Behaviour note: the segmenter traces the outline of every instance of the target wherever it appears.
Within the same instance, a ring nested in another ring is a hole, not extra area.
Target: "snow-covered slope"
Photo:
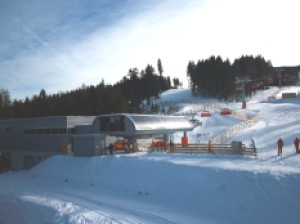
[[[279,98],[281,91],[294,91],[299,92],[300,87],[292,87],[288,89],[273,88],[265,91],[259,92],[248,102],[246,110],[240,110],[241,104],[231,103],[225,105],[240,112],[255,114],[260,119],[257,124],[235,136],[232,140],[242,141],[246,144],[250,144],[251,137],[255,140],[259,155],[256,159],[252,157],[227,155],[192,155],[138,152],[134,154],[87,158],[63,156],[52,157],[30,170],[0,174],[0,223],[136,223],[262,223],[298,223],[300,218],[299,208],[300,194],[300,154],[295,154],[293,141],[296,136],[300,137],[300,98],[290,99],[279,99],[267,101],[268,96],[276,94]],[[232,116],[220,116],[218,111],[213,111],[212,117],[206,118],[200,118],[203,124],[188,134],[191,141],[199,141],[203,142],[227,128],[242,120]],[[188,94],[189,90],[172,90],[172,98],[168,92],[168,101],[181,98],[187,102],[198,102]],[[285,143],[282,156],[277,156],[277,148],[276,141],[281,136]],[[176,133],[174,137],[176,141],[180,142],[181,133]],[[184,104],[189,107],[196,107],[195,104]],[[182,103],[181,111],[185,109]]]

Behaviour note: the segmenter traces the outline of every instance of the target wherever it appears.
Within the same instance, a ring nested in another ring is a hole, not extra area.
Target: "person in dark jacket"
[[[296,151],[296,153],[300,153],[299,146],[299,140],[296,136],[296,138],[294,142],[295,147]]]
[[[109,151],[109,154],[113,154],[113,148],[114,148],[112,143],[110,143],[108,147]]]
[[[278,148],[278,155],[281,155],[282,154],[283,142],[283,141],[280,137],[277,142]]]

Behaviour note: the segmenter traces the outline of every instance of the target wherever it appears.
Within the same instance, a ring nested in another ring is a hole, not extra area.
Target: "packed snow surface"
[[[241,103],[222,103],[223,105],[239,112],[257,116],[259,121],[253,126],[243,131],[228,141],[241,141],[248,146],[254,139],[258,152],[258,157],[236,155],[186,154],[167,154],[163,152],[139,152],[130,154],[84,158],[68,156],[55,156],[26,171],[10,172],[0,174],[0,224],[13,223],[11,224],[28,223],[47,224],[54,223],[202,223],[299,223],[300,217],[300,154],[296,154],[293,142],[296,137],[300,137],[300,98],[288,99],[281,99],[281,92],[295,92],[299,95],[300,87],[272,88],[256,93],[247,103],[247,109],[241,110]],[[191,142],[204,142],[243,120],[233,116],[221,116],[217,110],[212,110],[212,117],[204,118],[198,117],[203,124],[187,134]],[[160,100],[173,101],[180,99],[180,111],[195,107],[203,100],[192,98],[189,89],[167,91]],[[277,141],[280,136],[284,140],[283,155],[277,156]],[[174,140],[179,143],[182,133],[175,133]]]

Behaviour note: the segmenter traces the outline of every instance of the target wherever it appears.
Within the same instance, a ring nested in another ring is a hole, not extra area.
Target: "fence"
[[[207,146],[207,144],[190,144],[186,145],[178,144],[173,144],[172,148],[169,146],[165,148],[163,147],[151,147],[151,151],[153,152],[160,151],[164,151],[168,153],[175,153],[206,154],[234,154],[247,155],[256,157],[257,153],[256,148],[246,147],[242,144],[238,145],[230,144],[214,144],[210,147]]]
[[[250,127],[254,125],[254,124],[258,122],[258,118],[256,117],[253,118],[239,123],[231,127],[218,136],[213,139],[212,142],[214,144],[222,144],[229,139],[235,135],[239,133],[245,129]]]
[[[175,115],[187,116],[191,116],[196,114],[200,112],[207,111],[212,111],[214,109],[219,109],[219,111],[222,107],[218,104],[210,103],[202,103],[198,105],[196,106],[198,107],[191,108],[187,110],[179,112],[176,112]]]

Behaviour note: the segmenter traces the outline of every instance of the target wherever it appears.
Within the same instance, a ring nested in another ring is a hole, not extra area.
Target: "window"
[[[24,129],[23,133],[26,134],[36,134],[37,132],[37,130],[33,129]]]
[[[43,134],[50,134],[51,133],[51,129],[43,129]]]
[[[68,128],[70,129],[64,128],[41,128],[37,129],[24,129],[23,133],[26,134],[40,134],[44,135],[43,134],[47,135],[52,134],[65,134],[70,133],[75,134],[75,128]],[[68,133],[67,131],[68,129]]]
[[[4,126],[0,127],[0,133],[9,132],[13,131],[12,130],[12,128],[10,127],[9,127]]]
[[[76,129],[74,128],[69,128],[68,131],[68,133],[75,134],[76,134]]]
[[[52,130],[52,134],[67,134],[67,129],[65,128],[53,128]]]
[[[59,134],[59,129],[57,128],[53,128],[52,130],[52,134]]]
[[[100,130],[103,131],[125,131],[125,117],[123,116],[105,116],[100,118]]]

